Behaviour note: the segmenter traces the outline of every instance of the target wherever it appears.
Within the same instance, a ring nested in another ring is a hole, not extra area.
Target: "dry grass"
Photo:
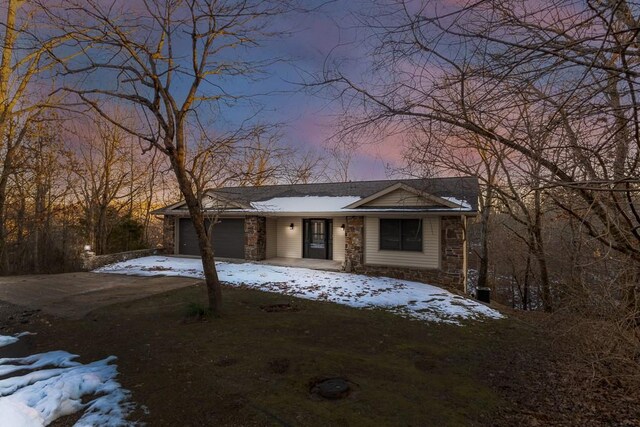
[[[460,327],[407,320],[381,311],[359,310],[334,304],[302,300],[252,290],[225,288],[224,317],[212,320],[186,307],[201,307],[206,300],[203,287],[196,286],[129,303],[107,307],[81,320],[71,321],[35,316],[28,325],[14,324],[11,328],[39,332],[32,340],[36,347],[29,351],[63,349],[80,354],[84,362],[116,354],[123,385],[132,391],[135,402],[148,408],[148,414],[141,409],[132,417],[153,426],[266,425],[404,425],[481,426],[544,425],[583,426],[634,425],[640,418],[633,398],[601,387],[583,387],[586,370],[577,371],[576,359],[565,358],[567,347],[554,344],[548,318],[539,313],[524,314],[521,321],[513,312],[507,320],[473,323]],[[349,396],[342,400],[326,401],[310,393],[319,378],[344,377],[353,386]],[[73,417],[54,423],[54,427],[73,425]]]

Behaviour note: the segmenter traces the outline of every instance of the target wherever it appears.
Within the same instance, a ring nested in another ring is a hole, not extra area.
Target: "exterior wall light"
[[[92,251],[91,250],[91,245],[87,244],[83,246],[83,250],[86,252]]]
[[[294,229],[294,223],[292,222],[289,227],[291,231],[292,230]]]
[[[344,231],[345,229],[345,224],[342,224],[340,228]]]

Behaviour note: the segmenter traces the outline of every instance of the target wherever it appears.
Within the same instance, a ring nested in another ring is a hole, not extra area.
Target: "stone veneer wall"
[[[355,271],[359,271],[362,267],[364,263],[364,217],[360,216],[346,216],[345,235],[345,270],[348,272]]]
[[[364,222],[364,217],[347,217],[347,223],[345,240],[346,244],[346,268],[353,272],[372,275],[379,275],[423,282],[446,287],[461,292],[463,291],[463,261],[464,233],[462,219],[458,216],[442,216],[441,221],[441,260],[439,269],[429,269],[394,266],[364,264],[363,248]]]
[[[266,218],[259,216],[247,216],[244,223],[245,237],[245,244],[244,248],[245,254],[245,259],[255,261],[264,260],[266,257]]]
[[[175,217],[165,215],[163,218],[163,235],[162,240],[163,252],[168,255],[176,254],[175,245]]]
[[[82,271],[90,271],[106,265],[142,257],[160,254],[161,250],[157,249],[141,249],[143,250],[138,250],[101,255],[96,255],[92,252],[84,252],[82,255],[82,265],[81,267]]]

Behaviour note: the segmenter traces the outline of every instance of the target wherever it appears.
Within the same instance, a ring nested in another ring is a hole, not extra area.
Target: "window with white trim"
[[[421,252],[423,249],[423,242],[422,219],[394,219],[380,218],[379,229],[379,250],[385,250],[408,251]]]

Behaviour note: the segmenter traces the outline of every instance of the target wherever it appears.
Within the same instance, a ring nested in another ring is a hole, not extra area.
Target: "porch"
[[[239,264],[248,262],[252,263],[288,267],[296,267],[327,271],[342,271],[342,262],[338,261],[304,258],[275,257],[259,261],[250,261],[243,259],[237,258],[215,257],[216,261]],[[201,256],[193,255],[164,255],[171,258],[199,259]]]
[[[296,267],[328,271],[342,271],[342,262],[338,261],[321,259],[303,258],[275,257],[259,261],[256,261],[256,263],[269,265],[291,267]]]

